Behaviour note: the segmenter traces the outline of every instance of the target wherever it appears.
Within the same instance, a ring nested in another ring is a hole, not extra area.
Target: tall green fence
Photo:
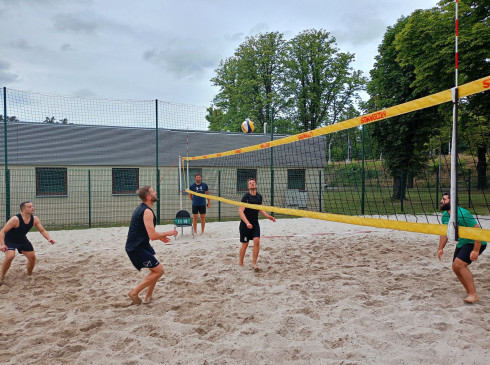
[[[18,212],[18,204],[29,199],[35,203],[36,214],[51,228],[83,228],[128,224],[133,210],[139,201],[134,192],[139,185],[150,185],[156,188],[159,198],[155,211],[159,222],[171,224],[179,208],[190,210],[190,198],[179,193],[186,187],[179,179],[178,155],[199,155],[203,148],[221,153],[227,144],[233,148],[244,147],[233,142],[240,134],[215,134],[214,145],[201,145],[203,140],[188,138],[197,131],[207,132],[206,107],[168,103],[157,100],[133,101],[90,99],[32,93],[2,88],[3,108],[0,139],[0,220],[4,221]],[[292,189],[308,197],[297,208],[330,213],[379,217],[394,215],[403,220],[409,215],[425,221],[432,215],[437,216],[441,192],[449,190],[450,152],[447,147],[450,133],[441,130],[440,139],[423,151],[428,157],[425,164],[414,171],[405,171],[399,176],[394,176],[372,138],[371,125],[362,130],[355,128],[325,136],[317,145],[323,147],[315,151],[292,147],[288,150],[274,149],[274,154],[266,151],[260,173],[268,178],[259,186],[267,204],[278,206],[286,204]],[[459,155],[458,182],[459,204],[468,208],[481,219],[488,219],[490,200],[488,196],[489,176],[485,153],[476,155],[470,147],[472,141],[463,141],[463,152]],[[238,201],[244,190],[239,185],[239,166],[246,171],[256,160],[245,157],[231,166],[220,166],[219,161],[209,165],[193,162],[191,168],[201,172],[213,195],[232,195]],[[237,207],[214,202],[206,214],[209,220],[238,219]],[[304,164],[304,156],[321,162],[310,166]],[[179,140],[179,150],[171,150],[169,141]],[[401,181],[398,194],[394,188],[396,178]],[[60,149],[61,139],[72,144]],[[284,136],[264,136],[265,140],[276,139]],[[186,178],[186,186],[193,182],[192,176]],[[53,137],[53,125],[60,134]],[[286,166],[282,157],[289,154]],[[172,134],[172,130],[188,132]],[[34,149],[38,155],[32,156]]]

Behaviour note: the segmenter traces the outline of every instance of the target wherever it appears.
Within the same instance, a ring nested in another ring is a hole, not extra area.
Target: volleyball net
[[[407,169],[395,175],[372,138],[374,124],[382,125],[392,118],[407,114],[405,132],[409,138],[416,136],[416,125],[410,126],[411,120],[425,118],[419,111],[431,109],[452,101],[451,89],[385,109],[291,136],[277,136],[268,140],[266,135],[257,143],[208,154],[182,157],[182,171],[185,186],[190,186],[196,173],[202,174],[203,181],[214,181],[210,196],[185,190],[186,192],[232,206],[243,206],[291,216],[305,217],[352,224],[430,234],[445,235],[448,227],[440,223],[439,203],[442,193],[450,188],[450,175],[449,151],[443,151],[450,141],[451,133],[443,129],[437,133],[432,146],[426,144],[410,153],[427,155],[418,169]],[[473,133],[482,133],[478,138],[486,139],[487,126],[483,123],[464,138],[466,149],[460,154],[458,173],[461,184],[458,188],[459,205],[468,208],[476,217],[483,229],[459,227],[459,237],[489,241],[490,230],[485,227],[490,213],[486,170],[477,169],[478,161],[470,147],[477,137]],[[248,191],[246,182],[250,178],[256,179],[259,191],[264,197],[263,205],[259,207],[240,202],[241,196]],[[487,77],[457,87],[461,99],[488,90],[490,82]],[[417,142],[406,147],[417,149]]]

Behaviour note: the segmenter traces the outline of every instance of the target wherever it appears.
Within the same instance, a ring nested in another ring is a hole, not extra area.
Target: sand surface
[[[37,262],[32,279],[25,275],[25,257],[17,255],[0,290],[0,364],[7,364],[381,364],[488,364],[490,357],[490,250],[485,251],[478,261],[471,265],[480,299],[477,304],[463,304],[464,290],[450,268],[455,244],[449,242],[441,262],[436,257],[438,236],[364,227],[300,218],[261,222],[262,231],[261,250],[258,263],[263,271],[256,273],[251,268],[251,246],[247,251],[244,267],[238,266],[238,221],[206,224],[206,234],[191,238],[189,227],[169,244],[151,242],[166,272],[156,286],[152,303],[146,305],[134,306],[126,295],[149,271],[138,272],[131,264],[124,249],[128,227],[50,232],[56,244],[51,246],[36,231],[27,234],[36,249]],[[156,227],[160,232],[174,227],[166,225]],[[5,257],[0,252],[0,264]]]

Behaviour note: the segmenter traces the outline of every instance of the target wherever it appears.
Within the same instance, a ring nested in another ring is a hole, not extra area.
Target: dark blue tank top
[[[29,241],[26,236],[26,235],[30,230],[33,226],[34,219],[34,215],[31,215],[31,218],[28,224],[25,223],[20,213],[15,216],[19,219],[19,228],[14,228],[8,231],[5,236],[5,242],[16,243],[29,243]]]
[[[148,209],[152,212],[153,216],[153,223],[156,227],[156,218],[154,213],[152,209],[148,207],[145,203],[141,203],[135,210],[133,213],[130,224],[128,234],[126,245],[126,251],[131,251],[141,246],[150,246],[150,241],[144,222],[143,218],[145,210]]]

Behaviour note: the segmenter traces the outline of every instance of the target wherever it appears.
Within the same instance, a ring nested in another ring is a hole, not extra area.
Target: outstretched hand
[[[178,231],[175,229],[168,231],[162,234],[164,234],[164,235],[160,240],[165,243],[171,242],[170,241],[170,237],[172,236],[176,236],[178,235]]]

